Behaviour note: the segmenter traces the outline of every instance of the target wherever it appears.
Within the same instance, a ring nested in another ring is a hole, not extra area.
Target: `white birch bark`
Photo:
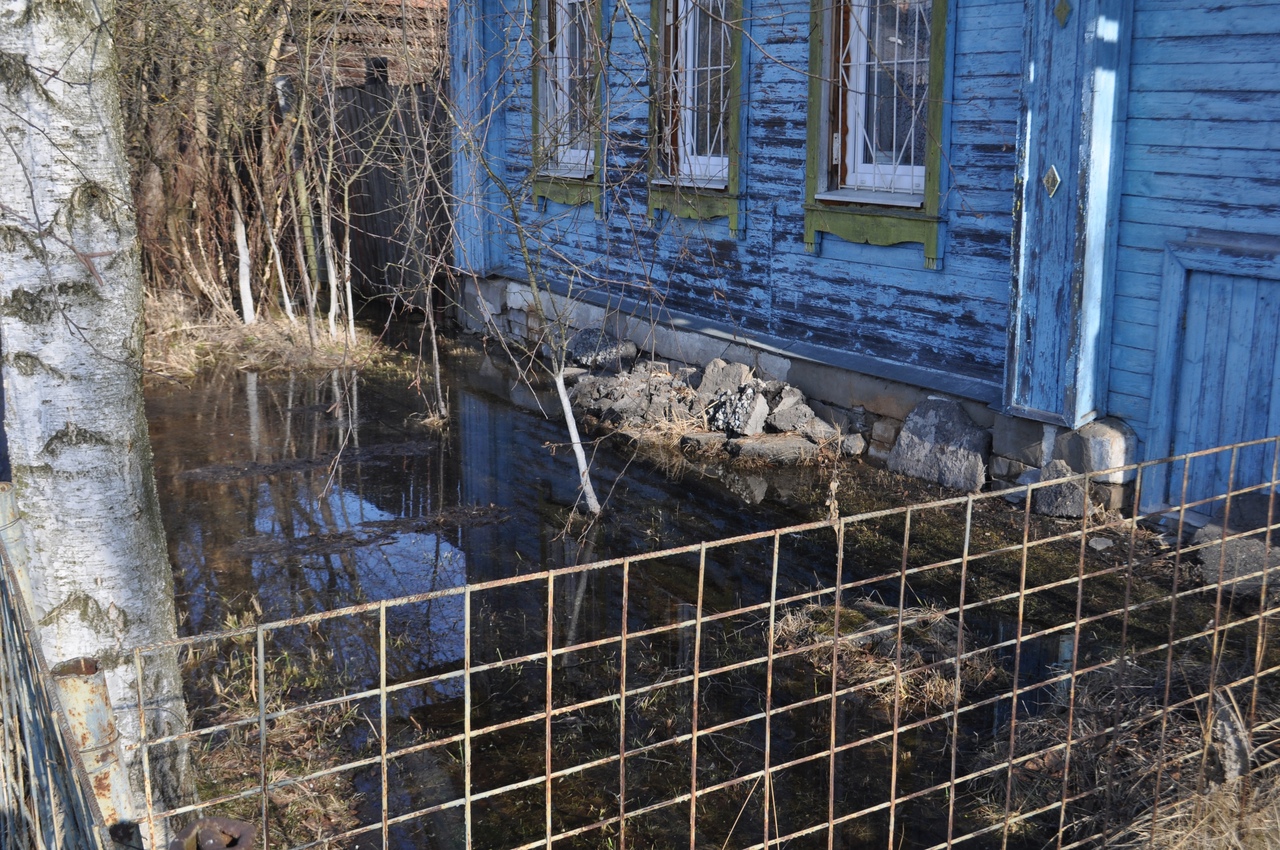
[[[3,352],[5,424],[17,495],[30,553],[32,588],[42,644],[52,663],[81,655],[95,656],[104,669],[126,747],[139,739],[138,691],[131,648],[175,636],[172,574],[160,517],[141,391],[142,285],[135,219],[130,196],[112,45],[103,21],[113,15],[113,2],[58,3],[0,0],[0,348]],[[141,686],[151,737],[186,727],[186,714],[176,656],[168,652],[145,659]],[[151,763],[162,805],[175,801],[182,788],[185,754],[151,751]],[[136,750],[129,750],[137,804],[143,813]]]

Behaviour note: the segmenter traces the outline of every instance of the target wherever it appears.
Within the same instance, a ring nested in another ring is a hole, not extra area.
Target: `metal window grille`
[[[727,0],[667,0],[664,64],[667,83],[663,90],[663,107],[667,125],[664,138],[670,176],[686,178],[698,185],[724,187],[728,178],[728,142],[730,114],[732,55],[732,37]]]
[[[932,5],[930,0],[871,2],[851,2],[838,5],[835,12],[836,86],[833,94],[832,185],[836,187],[920,195],[924,190]]]
[[[544,55],[542,66],[544,89],[542,100],[543,144],[546,150],[549,170],[572,172],[582,177],[594,162],[593,125],[595,86],[595,70],[591,50],[591,4],[586,0],[547,0],[542,5],[541,37]]]

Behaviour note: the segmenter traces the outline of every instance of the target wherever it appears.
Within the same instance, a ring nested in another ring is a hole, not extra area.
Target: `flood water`
[[[522,384],[498,353],[463,349],[444,362],[452,419],[443,431],[421,426],[426,405],[407,372],[338,370],[321,376],[216,372],[182,385],[158,382],[147,389],[147,405],[158,486],[173,565],[182,634],[196,635],[259,620],[268,621],[799,523],[826,512],[811,494],[826,489],[818,471],[804,469],[770,477],[662,470],[607,442],[595,448],[592,474],[608,513],[588,534],[566,528],[576,493],[576,474],[560,421],[554,396]],[[460,666],[464,651],[464,616],[458,596],[395,609],[389,619],[388,681],[407,681]],[[491,662],[545,646],[546,598],[543,584],[500,589],[478,598],[472,625],[473,663]],[[619,634],[621,584],[617,570],[569,576],[555,587],[556,645]],[[696,556],[631,575],[631,630],[687,620],[698,597]],[[771,567],[768,544],[723,551],[710,558],[702,594],[707,612],[769,600]],[[456,728],[461,682],[398,691],[387,707],[397,745]],[[420,752],[395,763],[387,804],[390,817],[460,795],[456,765]],[[378,643],[368,624],[298,638],[325,644],[334,679],[351,693],[378,686]],[[498,722],[540,710],[546,669],[533,664],[476,686],[476,722]],[[538,800],[476,807],[476,847],[536,840],[544,828],[540,786],[527,789]],[[834,582],[833,532],[825,529],[790,543],[779,568],[779,596]],[[706,682],[703,724],[763,707],[762,667]],[[557,704],[607,694],[618,685],[616,649],[575,660],[574,673],[557,675]],[[774,724],[771,752],[776,763],[825,745],[830,713],[824,703]],[[793,794],[779,778],[773,815],[779,822],[825,810],[826,760],[792,775]],[[617,751],[617,710],[607,704],[557,733],[556,752]],[[759,822],[758,794],[743,785],[698,827],[712,846],[737,846],[736,822]],[[940,795],[898,808],[899,846],[926,846],[945,833],[946,808]],[[459,847],[462,827],[455,809],[391,830],[393,847]],[[652,670],[633,660],[628,686],[690,670],[691,634],[653,640],[647,647]],[[750,772],[764,745],[763,724],[754,725],[745,739],[716,745],[699,757],[699,771]],[[628,719],[628,747],[688,730],[688,687],[666,693],[667,727],[652,717]],[[656,752],[652,791],[628,784],[637,806],[679,794],[689,775],[684,754]],[[887,768],[883,743],[840,760],[855,809],[883,792],[866,759]],[[511,781],[511,747],[522,747],[518,734],[478,748],[471,758],[481,785]],[[353,776],[355,822],[378,823],[381,813],[379,772],[371,768]],[[948,767],[943,749],[906,735],[902,745],[937,751],[900,776],[900,790],[935,782]],[[762,652],[763,623],[728,621],[718,631],[726,652]],[[585,811],[616,792],[616,766],[601,788],[580,788],[556,828],[590,819]],[[343,730],[345,748],[365,756],[376,747],[376,701],[361,721]],[[687,843],[687,804],[649,832],[652,841]],[[888,821],[879,816],[844,833],[843,847],[888,839]],[[774,699],[812,697],[814,684],[801,673],[776,682]],[[878,721],[841,708],[840,736],[866,735]],[[610,836],[597,832],[564,847],[609,847]],[[999,719],[988,714],[974,720],[991,731]]]

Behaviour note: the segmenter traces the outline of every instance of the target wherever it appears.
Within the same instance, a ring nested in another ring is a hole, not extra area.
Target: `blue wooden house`
[[[1092,422],[1124,437],[1108,462],[1132,462],[1280,433],[1280,0],[793,0],[452,0],[450,35],[458,230],[454,249],[476,312],[516,327],[530,279],[585,321],[608,315],[660,355],[694,361],[725,353],[802,387],[831,417],[872,431],[874,450],[884,451],[911,406],[930,392],[960,398],[976,423],[993,429],[996,475],[1040,465]],[[1190,496],[1224,487],[1223,470],[1206,464],[1191,477]],[[1237,479],[1270,475],[1269,456],[1242,454]],[[1150,505],[1173,497],[1163,479],[1145,494]]]

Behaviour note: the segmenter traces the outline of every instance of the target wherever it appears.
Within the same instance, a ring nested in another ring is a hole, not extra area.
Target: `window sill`
[[[858,204],[921,209],[924,205],[924,194],[896,193],[846,188],[837,190],[821,192],[816,195],[815,201],[832,204]]]
[[[699,191],[725,191],[728,186],[728,181],[724,178],[707,179],[703,180],[690,177],[671,178],[659,176],[650,179],[650,185],[672,190]]]

